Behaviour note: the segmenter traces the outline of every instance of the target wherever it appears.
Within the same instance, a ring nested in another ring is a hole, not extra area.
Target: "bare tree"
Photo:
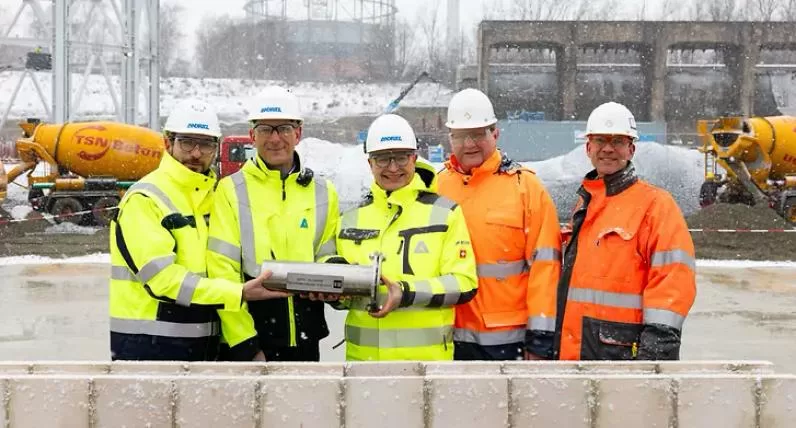
[[[665,21],[677,19],[681,18],[684,10],[681,0],[661,0],[661,7],[658,19]]]
[[[521,20],[559,20],[570,19],[577,7],[573,7],[575,1],[549,0],[498,0],[500,1],[491,2],[488,6],[484,6],[484,16],[488,19],[508,19],[506,18]],[[582,0],[579,4],[585,4]]]
[[[707,15],[713,21],[732,21],[739,18],[738,14],[741,5],[739,0],[702,0],[705,4]]]
[[[611,19],[617,15],[616,12],[619,8],[619,0],[607,0],[602,2],[598,2],[591,0],[581,0],[573,11],[573,19],[578,20],[604,20]]]
[[[177,59],[177,47],[181,45],[184,34],[182,33],[179,19],[184,10],[182,6],[173,1],[169,1],[161,5],[159,12],[159,39],[158,43],[159,49],[159,63],[161,76],[169,76]]]
[[[796,0],[788,0],[783,6],[783,16],[784,20],[792,22],[796,20]]]
[[[395,67],[394,74],[397,76],[403,76],[409,64],[411,55],[411,46],[410,41],[414,32],[407,21],[403,19],[398,19],[396,22],[395,39],[396,50]]]
[[[765,22],[772,21],[778,10],[782,5],[782,0],[748,0],[747,5],[749,9],[749,14],[748,18]]]

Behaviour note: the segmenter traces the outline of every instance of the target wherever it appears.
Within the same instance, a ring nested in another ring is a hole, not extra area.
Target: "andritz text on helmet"
[[[187,126],[188,129],[202,129],[209,130],[209,126],[207,124],[201,123],[189,123]]]
[[[397,141],[399,142],[403,140],[402,139],[401,136],[383,136],[382,138],[381,136],[380,142],[384,142]]]
[[[261,108],[260,112],[263,113],[281,113],[282,111],[281,107],[275,106],[268,106],[270,107],[265,107]]]

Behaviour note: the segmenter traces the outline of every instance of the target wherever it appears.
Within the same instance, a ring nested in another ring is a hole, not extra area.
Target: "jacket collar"
[[[472,168],[469,174],[464,173],[455,155],[451,155],[449,160],[444,164],[447,170],[462,177],[465,182],[469,182],[473,180],[478,180],[487,176],[501,172],[506,172],[510,170],[515,166],[520,166],[499,150],[495,150],[482,164],[476,167]]]
[[[171,180],[181,187],[192,190],[200,190],[211,189],[215,185],[217,178],[215,172],[211,169],[205,174],[194,172],[172,157],[168,152],[164,152],[158,169],[163,172]]]
[[[245,163],[244,167],[247,172],[263,180],[273,180],[280,181],[284,179],[294,178],[301,169],[301,165],[300,158],[297,152],[294,152],[293,157],[294,158],[292,170],[283,178],[281,171],[272,169],[270,169],[258,154]]]
[[[416,169],[414,177],[406,186],[388,193],[374,181],[371,185],[371,192],[374,202],[388,203],[403,206],[408,205],[417,199],[419,192],[437,193],[437,176],[433,167],[419,158],[416,162]]]
[[[602,178],[598,178],[596,170],[593,170],[586,175],[583,184],[586,190],[590,193],[600,192],[604,191],[607,196],[612,196],[620,194],[638,181],[638,176],[636,175],[635,166],[629,161],[625,168],[613,174],[608,175]]]

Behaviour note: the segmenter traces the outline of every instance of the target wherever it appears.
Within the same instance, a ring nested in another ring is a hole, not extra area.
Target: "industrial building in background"
[[[310,0],[300,1],[278,0],[250,0],[243,8],[250,19],[249,28],[257,43],[253,44],[252,56],[265,62],[266,75],[261,78],[287,80],[345,81],[350,80],[382,80],[391,76],[395,60],[394,36],[395,32],[396,0]]]

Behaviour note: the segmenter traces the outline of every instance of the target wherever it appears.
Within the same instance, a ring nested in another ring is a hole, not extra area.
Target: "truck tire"
[[[717,183],[711,181],[707,181],[702,184],[700,190],[699,197],[700,207],[704,208],[715,203],[717,198],[717,194],[719,186]]]
[[[783,212],[782,214],[786,221],[789,221],[792,225],[796,226],[796,196],[790,196],[785,199],[783,206]]]
[[[118,198],[110,196],[100,198],[95,202],[92,208],[92,213],[95,224],[103,227],[108,226],[111,220],[115,217],[116,211],[115,209],[109,209],[117,206],[119,202]]]
[[[54,221],[59,224],[65,222],[69,222],[77,225],[81,223],[83,219],[83,215],[71,215],[74,213],[82,211],[84,208],[80,201],[74,198],[68,197],[63,197],[55,200],[50,210],[50,214],[55,215]]]

